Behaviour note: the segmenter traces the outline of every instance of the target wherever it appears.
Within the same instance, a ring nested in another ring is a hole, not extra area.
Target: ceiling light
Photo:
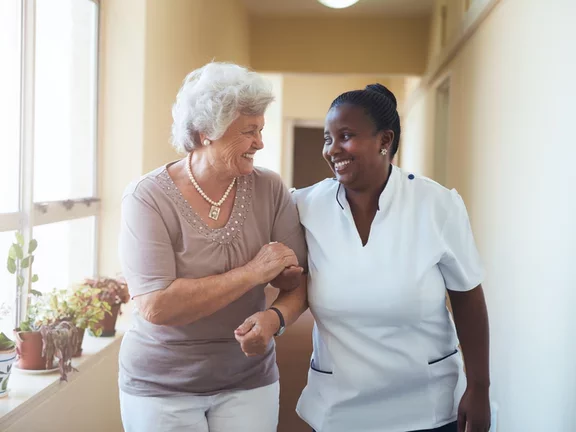
[[[318,0],[320,3],[328,7],[337,9],[341,9],[349,7],[357,3],[360,0]]]

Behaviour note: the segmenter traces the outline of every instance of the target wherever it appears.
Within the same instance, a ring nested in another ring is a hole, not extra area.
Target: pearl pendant
[[[220,211],[220,208],[213,205],[212,205],[208,216],[212,219],[214,220],[218,220],[219,215]]]

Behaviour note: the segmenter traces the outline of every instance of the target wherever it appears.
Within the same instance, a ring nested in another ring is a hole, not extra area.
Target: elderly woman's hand
[[[270,282],[286,269],[290,267],[298,267],[298,261],[294,251],[281,243],[274,242],[265,245],[261,248],[256,257],[249,262],[246,267],[257,276],[258,284],[262,284]]]
[[[300,285],[301,281],[301,276],[303,272],[303,268],[298,266],[294,266],[285,269],[269,283],[274,287],[283,291],[292,291],[296,289]]]
[[[249,357],[258,355],[262,355],[266,353],[271,340],[280,327],[280,323],[278,315],[274,311],[268,310],[263,312],[259,312],[246,319],[243,324],[238,327],[235,331],[235,338],[240,343],[241,348],[245,355]]]

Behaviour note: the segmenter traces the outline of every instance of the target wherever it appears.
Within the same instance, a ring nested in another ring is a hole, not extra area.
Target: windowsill
[[[35,374],[31,371],[22,371],[13,367],[8,386],[10,393],[0,399],[0,430],[3,430],[46,400],[71,383],[83,373],[89,373],[91,368],[99,362],[109,351],[113,351],[116,345],[120,343],[125,332],[129,326],[131,313],[130,308],[123,304],[123,313],[118,319],[116,327],[117,331],[115,337],[93,337],[86,333],[82,346],[83,350],[81,357],[73,359],[73,367],[78,370],[68,374],[68,382],[61,382],[59,371],[41,374]]]

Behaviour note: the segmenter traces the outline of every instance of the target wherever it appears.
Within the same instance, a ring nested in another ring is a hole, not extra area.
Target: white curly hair
[[[233,121],[240,115],[262,115],[274,98],[271,84],[262,76],[241,66],[229,63],[211,62],[187,75],[179,91],[172,109],[173,122],[172,127],[172,144],[179,153],[187,153],[201,146],[197,137],[199,133],[203,133],[211,140],[217,140],[222,136]]]

